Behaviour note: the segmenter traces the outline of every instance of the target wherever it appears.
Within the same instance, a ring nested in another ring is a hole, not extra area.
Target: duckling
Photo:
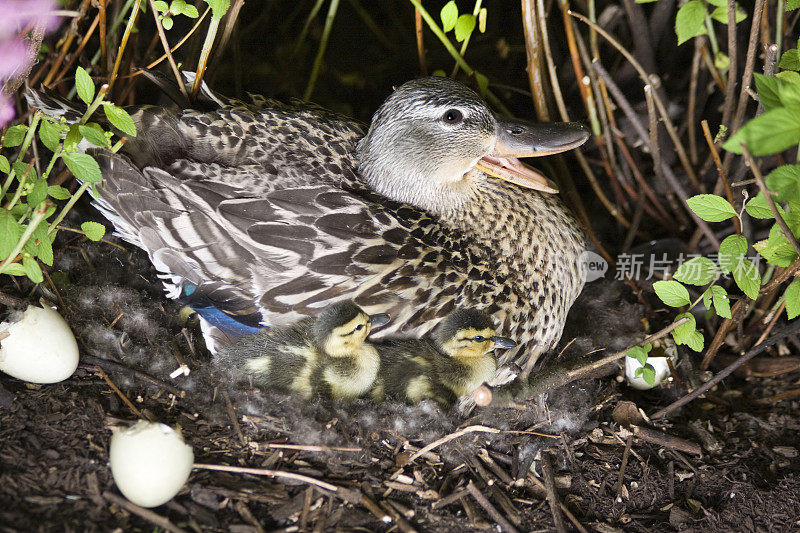
[[[430,338],[394,340],[378,345],[381,356],[381,376],[373,390],[372,397],[378,401],[389,396],[413,404],[430,397],[446,408],[452,405],[457,398],[471,393],[483,383],[494,377],[497,367],[497,361],[493,349],[498,348],[512,348],[517,345],[513,340],[496,335],[491,317],[484,311],[473,309],[457,309],[446,316],[434,330]]]
[[[373,328],[385,324],[389,317],[385,314],[368,315],[350,300],[330,304],[315,317],[301,320],[291,327],[267,329],[241,338],[235,343],[220,350],[214,357],[218,364],[232,367],[233,371],[247,375],[258,388],[292,392],[305,401],[317,396],[335,399],[352,399],[363,395],[371,389],[380,365],[380,359],[376,349],[365,340]]]

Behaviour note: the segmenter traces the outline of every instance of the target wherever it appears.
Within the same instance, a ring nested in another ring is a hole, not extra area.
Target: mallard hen
[[[290,327],[272,327],[241,338],[221,348],[214,357],[214,366],[237,381],[250,381],[259,388],[290,392],[305,400],[316,396],[344,400],[361,397],[372,389],[380,366],[380,357],[375,348],[366,340],[373,327],[383,326],[390,318],[385,314],[368,315],[350,300],[330,304],[316,316],[302,319]]]
[[[473,309],[457,309],[449,314],[439,323],[428,338],[391,340],[376,345],[381,358],[381,370],[372,397],[377,400],[388,397],[414,404],[426,399],[433,399],[445,407],[451,406],[458,398],[472,393],[482,384],[494,377],[497,366],[495,348],[511,349],[517,345],[513,340],[496,335],[492,317],[485,312]]]
[[[495,317],[501,331],[520,343],[506,358],[530,365],[559,339],[568,310],[584,284],[584,235],[556,195],[552,183],[515,159],[562,152],[583,144],[590,134],[574,123],[537,124],[496,117],[475,92],[450,78],[432,77],[409,81],[395,90],[374,115],[368,129],[351,119],[309,106],[280,104],[257,97],[250,103],[218,97],[206,89],[195,110],[143,106],[129,109],[140,133],[117,154],[93,150],[105,176],[96,204],[124,239],[146,251],[162,277],[169,296],[183,299],[200,313],[209,348],[262,326],[289,325],[337,300],[352,299],[369,313],[388,312],[394,321],[380,333],[423,336],[456,307],[484,309]],[[29,90],[31,104],[51,114],[80,117],[68,103]]]

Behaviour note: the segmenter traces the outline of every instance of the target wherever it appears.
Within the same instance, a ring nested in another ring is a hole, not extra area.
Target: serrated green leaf
[[[705,22],[706,8],[701,0],[690,0],[679,9],[676,17],[675,28],[679,46],[688,40],[699,35],[707,33]]]
[[[715,280],[719,274],[716,266],[710,259],[703,257],[695,257],[681,264],[673,275],[673,278],[681,282],[699,286],[705,285]]]
[[[724,318],[731,318],[730,301],[728,297],[727,292],[724,288],[716,285],[710,287],[704,294],[704,303],[709,309],[710,307],[706,301],[706,296],[713,303],[713,307],[718,315]]]
[[[31,206],[35,206],[39,204],[47,198],[47,190],[48,188],[47,181],[43,179],[39,179],[34,182],[32,187],[27,195],[27,203]]]
[[[761,241],[753,247],[771,264],[781,267],[787,267],[797,258],[797,254],[792,245],[784,235],[779,225],[776,222],[770,230],[769,237],[766,241]]]
[[[648,351],[642,347],[638,346],[634,346],[627,351],[627,356],[635,359],[642,365],[646,364],[648,356]]]
[[[753,300],[757,299],[761,284],[761,276],[759,271],[753,262],[748,259],[742,259],[737,266],[732,272],[737,285],[742,291],[745,294]]]
[[[78,96],[85,102],[87,106],[92,103],[95,95],[95,86],[90,76],[86,71],[86,70],[79,66],[76,70],[75,80],[75,84]]]
[[[715,20],[723,24],[728,25],[728,10],[727,5],[721,6],[713,10],[711,17]],[[735,24],[741,22],[747,18],[747,14],[737,3],[735,7]]]
[[[759,194],[754,198],[748,201],[745,207],[745,211],[752,217],[760,219],[770,219],[774,218],[772,213],[766,201],[766,199],[763,193],[759,192]]]
[[[701,332],[697,330],[693,331],[686,340],[685,345],[691,349],[696,352],[702,352],[704,345],[704,338]]]
[[[169,6],[168,5],[165,1],[161,0],[157,0],[153,2],[153,7],[159,12],[165,12],[169,10]]]
[[[185,0],[173,0],[169,6],[169,11],[176,15],[180,15],[183,11],[186,6]]]
[[[91,143],[96,146],[103,147],[109,147],[110,143],[108,138],[100,125],[95,123],[91,123],[84,125],[79,125],[79,130],[82,136]]]
[[[0,172],[5,173],[7,173],[6,174],[10,172],[10,164],[8,160],[5,156],[1,155],[0,156]]]
[[[48,223],[41,222],[35,229],[29,242],[31,242],[35,245],[37,257],[45,264],[49,266],[53,266],[54,257],[52,243],[48,235]]]
[[[112,125],[126,134],[135,138],[137,134],[136,126],[130,115],[123,109],[111,103],[104,103],[104,110],[107,118]]]
[[[655,368],[650,364],[645,364],[641,367],[636,369],[633,377],[641,377],[648,385],[653,386],[655,385]]]
[[[784,296],[786,307],[787,316],[789,320],[796,318],[800,313],[800,280],[794,280],[787,288],[784,293]]]
[[[24,139],[28,129],[27,125],[21,124],[12,126],[7,129],[3,139],[3,147],[16,147],[21,145]]]
[[[60,200],[65,200],[71,197],[69,190],[61,186],[54,185],[48,187],[47,191],[49,196],[55,199]]]
[[[41,120],[39,128],[39,137],[46,148],[53,152],[57,151],[61,138],[61,131],[58,127],[47,120]]]
[[[786,3],[786,7],[785,9],[787,12],[790,11],[800,8],[800,0],[788,0]]]
[[[77,146],[83,138],[79,130],[80,124],[72,124],[69,128],[65,137],[63,145],[64,152],[73,152],[77,150]]]
[[[26,275],[25,269],[23,267],[20,263],[9,263],[3,272],[5,274],[16,276],[22,276]]]
[[[730,203],[725,199],[719,196],[711,194],[700,194],[692,197],[687,200],[688,206],[702,219],[709,222],[721,222],[737,215],[736,211]]]
[[[186,4],[182,11],[183,15],[184,15],[190,18],[195,19],[199,17],[199,13],[196,7],[192,5],[190,5]]]
[[[781,82],[780,78],[774,77],[769,77],[758,73],[754,73],[754,77],[756,84],[757,92],[760,100],[766,110],[770,110],[781,106],[778,94],[778,88]]]
[[[778,167],[769,173],[765,179],[765,183],[770,190],[776,193],[776,199],[781,202],[796,201],[800,201],[800,165],[796,165],[787,164]]]
[[[38,175],[34,166],[24,162],[25,161],[15,161],[12,165],[12,167],[18,180],[21,180],[24,176],[29,183],[34,181],[34,180],[38,179]]]
[[[662,280],[654,283],[653,287],[658,297],[667,305],[673,307],[678,307],[690,304],[690,299],[688,291],[682,284],[677,281],[671,280]]]
[[[161,19],[161,23],[164,29],[166,30],[170,30],[173,26],[174,22],[172,18],[168,16],[162,16]]]
[[[454,0],[451,0],[440,10],[440,18],[442,22],[443,29],[445,33],[449,32],[455,27],[458,17],[458,9]]]
[[[11,253],[21,237],[24,230],[11,213],[4,209],[0,209],[0,261],[6,259]]]
[[[203,0],[212,7],[212,18],[219,20],[224,16],[228,9],[230,5],[230,0]]]
[[[81,228],[88,239],[95,241],[99,241],[104,237],[106,229],[104,225],[96,222],[90,221],[81,223]]]
[[[782,54],[780,62],[778,66],[782,69],[793,70],[800,70],[800,51],[797,49],[790,49]]]
[[[44,280],[42,272],[40,267],[37,261],[33,258],[29,256],[25,255],[23,258],[23,268],[25,272],[29,279],[35,283],[40,283]]]
[[[742,154],[740,143],[744,143],[753,155],[758,156],[769,155],[783,151],[800,143],[800,110],[781,107],[769,111],[749,121],[732,136],[729,140],[724,143],[723,148],[733,153]]]
[[[685,344],[692,332],[696,330],[696,320],[690,312],[682,313],[676,316],[674,322],[676,322],[684,318],[690,319],[685,323],[678,326],[672,331],[673,338],[677,344]]]
[[[476,19],[474,15],[470,14],[463,14],[458,17],[455,27],[455,36],[457,41],[460,42],[464,41],[474,30],[476,25]]]
[[[718,263],[722,272],[727,274],[737,267],[742,258],[745,256],[748,246],[747,239],[741,235],[735,234],[727,237],[721,242],[718,255]]]
[[[82,181],[90,183],[99,183],[102,179],[102,174],[99,165],[90,154],[76,153],[63,154],[63,160],[68,168],[76,178]]]

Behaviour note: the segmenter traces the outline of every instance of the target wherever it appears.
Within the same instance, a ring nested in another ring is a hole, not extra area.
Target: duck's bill
[[[497,140],[493,151],[479,160],[476,166],[485,173],[525,188],[551,193],[558,193],[557,185],[537,171],[520,162],[518,158],[525,157],[537,157],[555,154],[576,148],[586,142],[590,135],[589,131],[580,123],[534,123],[497,119]]]
[[[383,313],[376,314],[370,315],[370,324],[372,328],[376,328],[384,325],[389,322],[390,318],[389,314]]]
[[[496,348],[503,348],[507,349],[516,347],[517,343],[513,340],[509,338],[499,336],[495,336],[493,339]]]

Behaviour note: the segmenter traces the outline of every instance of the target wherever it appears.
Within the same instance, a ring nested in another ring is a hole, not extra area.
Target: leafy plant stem
[[[82,195],[91,184],[85,181],[72,196],[53,222],[50,225],[48,232],[48,236],[55,231],[57,227],[66,216],[69,211],[80,198]]]
[[[719,52],[719,46],[714,29],[712,21],[707,11],[706,10],[704,19],[707,31],[707,35],[710,43],[713,54],[715,59]]]
[[[462,44],[459,54],[462,57],[464,57],[466,51],[472,35],[473,32],[467,35]],[[473,11],[473,16],[477,17],[479,14],[481,8],[482,0],[476,0],[475,5]],[[450,76],[454,78],[457,73],[460,65],[456,63]]]
[[[744,143],[740,143],[741,148],[746,161],[751,170],[773,216],[779,225],[784,236],[791,244],[795,250],[800,256],[800,245],[795,238],[787,224],[777,209],[771,194],[765,183],[764,179],[752,155]]]
[[[28,165],[25,173],[19,180],[19,184],[14,195],[10,201],[3,208],[10,211],[16,204],[21,196],[28,176],[31,170],[33,165],[33,160]]]
[[[99,90],[97,95],[92,103],[82,117],[80,121],[81,124],[85,124],[101,104],[109,88],[109,84],[103,84]]]
[[[63,147],[60,143],[56,151],[53,155],[45,171],[42,175],[43,179],[47,180],[48,177],[57,160],[61,155],[63,151]]]
[[[785,0],[777,0],[776,16],[775,25],[775,44],[777,48],[777,57],[779,57],[781,52],[783,35],[783,22],[785,7]]]
[[[24,157],[24,155],[27,151],[33,139],[36,129],[41,118],[41,112],[37,111],[34,115],[28,128],[26,135],[20,148],[18,158]],[[15,172],[12,167],[8,174],[0,192],[0,197],[4,196],[8,190],[15,176]]]
[[[176,80],[179,89],[188,102],[189,98],[186,88],[174,59],[171,53],[171,49],[159,17],[159,14],[154,5],[154,0],[148,0],[153,14],[159,37],[166,54],[167,54],[169,63]]]
[[[474,75],[475,71],[464,59],[458,52],[448,38],[429,13],[421,4],[418,0],[409,0],[419,11],[425,21],[431,30],[442,43],[453,58],[460,66],[468,76]],[[512,116],[510,110],[501,102],[497,96],[487,89],[485,95],[488,101],[500,110],[500,112],[507,116]]]
[[[211,51],[214,43],[221,19],[218,19],[212,16],[203,45],[199,61],[195,78],[190,97],[193,100],[197,95],[202,84],[202,80],[207,67]]]
[[[51,203],[46,200],[37,206],[37,207],[32,216],[25,231],[23,233],[15,247],[6,259],[0,265],[0,274],[3,273],[8,264],[15,260],[39,224],[44,218],[46,213]]]
[[[321,67],[323,58],[326,50],[330,34],[335,17],[338,10],[339,0],[331,0],[324,27],[319,48],[315,57],[310,77],[302,99],[308,101],[313,93]]]

